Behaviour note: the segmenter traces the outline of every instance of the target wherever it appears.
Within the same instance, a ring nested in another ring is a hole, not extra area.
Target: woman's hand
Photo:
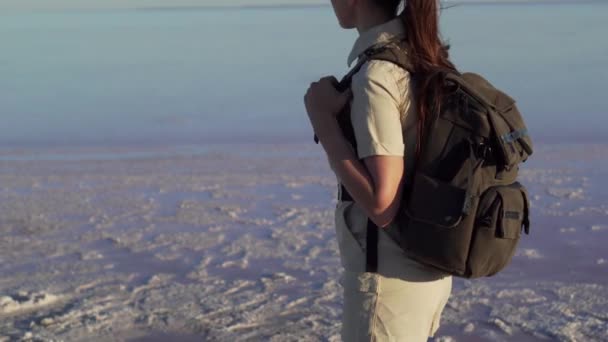
[[[304,96],[304,100],[309,119],[316,135],[321,139],[328,134],[334,133],[328,130],[335,126],[330,124],[329,120],[336,120],[336,116],[345,106],[352,96],[350,88],[341,93],[335,88],[338,83],[336,78],[332,76],[325,76],[318,81],[312,83]]]

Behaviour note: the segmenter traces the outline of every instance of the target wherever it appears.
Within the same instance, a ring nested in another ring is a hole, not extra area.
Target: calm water
[[[237,140],[241,141],[300,140],[312,139],[302,100],[309,82],[328,74],[340,76],[347,71],[346,58],[357,32],[339,29],[330,7],[292,8],[186,10],[145,10],[0,13],[0,39],[2,46],[0,57],[0,142],[3,146],[74,143],[83,144],[170,143]],[[480,72],[517,99],[537,140],[600,140],[605,138],[608,109],[606,98],[608,43],[608,2],[578,4],[512,5],[464,5],[444,10],[442,17],[444,35],[452,45],[453,59],[461,69]]]

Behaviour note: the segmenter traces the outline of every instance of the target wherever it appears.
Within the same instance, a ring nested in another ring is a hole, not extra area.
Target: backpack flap
[[[532,154],[532,143],[523,119],[515,103],[515,100],[505,93],[496,88],[481,76],[474,73],[465,73],[461,75],[448,75],[448,78],[458,83],[466,93],[476,100],[488,109],[488,120],[494,133],[494,142],[497,149],[497,160],[502,162],[503,167],[507,170],[524,161]]]
[[[516,165],[527,160],[528,156],[532,154],[532,143],[528,131],[518,110],[514,104],[508,109],[497,109],[488,111],[488,119],[494,132],[494,142],[497,149],[499,160],[501,160],[505,169],[509,170]]]
[[[521,227],[523,227],[519,224],[521,221],[521,213],[517,211],[506,211],[502,213],[504,215],[501,219],[497,228],[497,236],[501,238],[512,239],[519,238],[520,234]]]

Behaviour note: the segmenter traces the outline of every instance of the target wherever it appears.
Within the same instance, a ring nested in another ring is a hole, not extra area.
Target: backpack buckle
[[[491,154],[492,150],[491,146],[483,142],[476,144],[474,154],[480,159],[482,159],[487,160]]]

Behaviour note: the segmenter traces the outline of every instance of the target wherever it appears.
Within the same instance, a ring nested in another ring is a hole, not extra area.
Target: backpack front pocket
[[[405,221],[401,229],[403,236],[403,242],[404,248],[409,255],[418,262],[433,266],[443,271],[453,274],[460,274],[464,273],[470,242],[473,216],[464,214],[469,206],[473,212],[476,207],[476,198],[468,195],[466,189],[448,183],[429,176],[421,172],[417,172],[414,179],[410,195],[410,201],[406,202],[404,208]]]
[[[417,199],[414,201],[410,201],[406,209],[406,213],[411,220],[421,222],[443,228],[450,228],[458,226],[462,219],[463,213],[467,198],[467,194],[466,189],[454,186],[441,180],[430,177],[422,173],[417,173],[415,177],[413,188],[410,197]]]

